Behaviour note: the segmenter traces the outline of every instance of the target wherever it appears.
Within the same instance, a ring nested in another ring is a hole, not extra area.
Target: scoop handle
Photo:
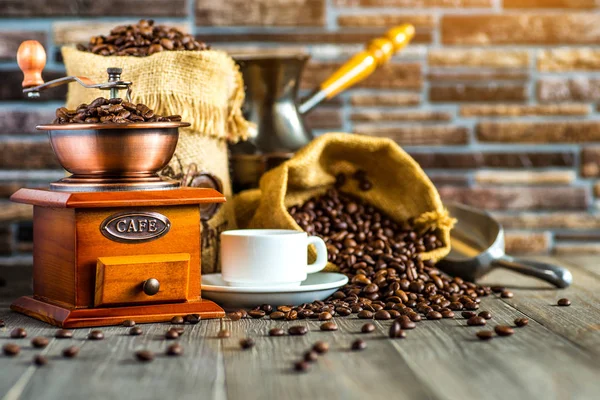
[[[365,50],[357,54],[345,63],[327,79],[305,100],[298,107],[299,114],[304,114],[309,111],[323,100],[332,98],[342,91],[359,82],[366,78],[374,72],[376,68],[386,63],[392,56],[392,55],[406,46],[414,36],[415,32],[414,26],[410,24],[403,24],[388,30],[384,36],[372,40],[368,44]]]
[[[550,283],[559,288],[567,288],[572,282],[572,275],[570,271],[563,267],[543,262],[514,258],[506,255],[499,259],[492,262],[494,266],[500,267],[522,274],[538,278]]]
[[[46,53],[40,42],[33,40],[28,40],[23,42],[22,42],[17,51],[17,62],[24,75],[24,78],[22,82],[22,87],[26,88],[38,86],[44,84],[44,81],[41,74],[46,64]]]

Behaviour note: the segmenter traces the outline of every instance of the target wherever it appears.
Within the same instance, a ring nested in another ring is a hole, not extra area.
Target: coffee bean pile
[[[479,298],[491,294],[491,288],[447,276],[433,266],[433,262],[421,260],[421,253],[444,246],[433,230],[415,231],[411,221],[397,223],[376,208],[336,189],[331,189],[323,195],[310,199],[300,206],[290,207],[289,212],[298,225],[310,235],[320,236],[327,244],[329,261],[335,264],[350,278],[350,282],[325,302],[315,302],[294,308],[302,317],[307,310],[316,313],[328,312],[339,315],[358,314],[359,318],[391,319],[391,312],[409,315],[419,313],[430,319],[453,318],[454,311],[479,309]],[[364,181],[366,177],[358,176]]]
[[[152,19],[147,20],[143,19],[134,25],[123,25],[113,28],[108,36],[101,35],[92,37],[87,45],[80,44],[76,45],[78,50],[106,56],[133,56],[142,57],[165,51],[183,50],[194,51],[208,50],[210,48],[205,43],[199,42],[194,39],[193,35],[185,34],[176,28],[162,25],[155,25]]]
[[[160,116],[154,113],[154,111],[144,104],[136,104],[125,101],[120,98],[108,99],[100,97],[92,101],[89,105],[84,103],[78,106],[76,110],[70,110],[65,107],[61,107],[56,110],[56,118],[52,124],[79,124],[102,123],[107,124],[112,123],[117,124],[151,122],[176,122],[181,121],[181,116],[177,115],[167,116]]]

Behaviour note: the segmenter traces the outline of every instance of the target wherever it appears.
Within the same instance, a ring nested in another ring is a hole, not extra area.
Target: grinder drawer
[[[102,257],[97,258],[95,294],[95,306],[102,306],[122,304],[162,302],[182,302],[187,300],[189,281],[190,253],[176,253],[174,254],[161,254],[126,256]]]

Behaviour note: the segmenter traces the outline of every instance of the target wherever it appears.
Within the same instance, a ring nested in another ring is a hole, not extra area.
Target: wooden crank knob
[[[29,40],[22,42],[18,49],[17,56],[17,62],[24,75],[22,86],[23,88],[27,88],[35,86],[42,85],[44,82],[41,75],[46,63],[46,53],[42,45],[38,41],[32,40]]]
[[[142,287],[143,291],[146,295],[151,296],[155,295],[159,292],[160,288],[160,283],[157,279],[153,278],[151,278],[143,282],[143,286]]]

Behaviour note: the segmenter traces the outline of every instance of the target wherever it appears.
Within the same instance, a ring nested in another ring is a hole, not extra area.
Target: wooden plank
[[[574,282],[568,289],[557,289],[542,281],[525,276],[508,272],[498,269],[493,271],[484,279],[487,284],[498,284],[508,286],[514,293],[513,299],[503,299],[506,303],[582,348],[596,355],[600,355],[600,278],[579,266],[576,257],[571,257],[562,259],[545,257],[531,257],[535,260],[558,263],[568,266],[573,275]],[[556,305],[558,298],[568,297],[572,302],[571,307],[560,307]]]
[[[320,321],[303,321],[284,322],[262,319],[256,320],[224,321],[224,325],[232,331],[232,338],[224,340],[223,349],[225,364],[228,399],[242,399],[246,400],[278,398],[292,399],[299,398],[321,398],[328,397],[342,399],[386,398],[401,399],[435,399],[429,389],[421,383],[398,354],[387,339],[370,341],[368,351],[354,352],[349,350],[351,342],[359,337],[367,338],[356,333],[364,321],[354,320],[354,324],[336,332],[323,332],[319,330]],[[319,340],[327,341],[331,347],[329,352],[313,365],[310,373],[298,373],[292,370],[293,362],[301,359],[304,352]],[[269,337],[267,333],[270,328],[277,327],[287,328],[293,325],[306,325],[310,331],[304,336]],[[241,351],[238,343],[239,337],[250,336],[256,339],[256,346],[251,350]]]
[[[0,395],[12,394],[9,398],[57,400],[67,398],[109,399],[114,398],[142,399],[161,398],[196,399],[200,397],[210,399],[222,399],[224,391],[223,367],[219,340],[214,337],[219,328],[219,320],[208,320],[194,326],[186,325],[184,335],[178,340],[185,350],[184,356],[174,358],[164,355],[166,347],[175,342],[163,340],[164,334],[171,324],[156,324],[140,325],[144,331],[144,335],[134,337],[127,334],[129,328],[121,327],[104,328],[105,339],[101,341],[91,341],[85,339],[90,329],[76,330],[74,339],[53,339],[44,351],[51,362],[43,368],[31,367],[31,357],[38,351],[28,350],[14,359],[1,358],[0,362],[5,373],[0,374]],[[18,324],[22,326],[43,325],[35,331],[42,331],[50,337],[56,329],[29,319],[9,315],[10,326]],[[148,349],[155,352],[156,358],[153,362],[144,364],[135,360],[134,352],[141,349]],[[81,346],[79,357],[69,360],[61,357],[62,349],[71,345]],[[20,374],[26,379],[19,382]],[[26,373],[32,368],[34,373]]]

